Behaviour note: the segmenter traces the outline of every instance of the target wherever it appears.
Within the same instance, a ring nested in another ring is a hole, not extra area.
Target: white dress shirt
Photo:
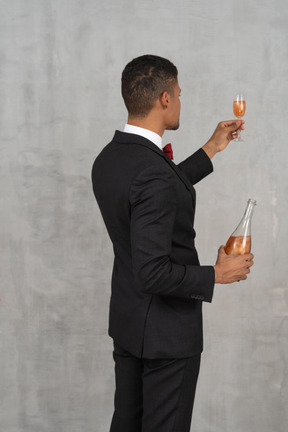
[[[126,124],[124,128],[124,132],[139,135],[149,140],[162,150],[163,150],[162,137],[154,132],[144,128],[128,124]]]

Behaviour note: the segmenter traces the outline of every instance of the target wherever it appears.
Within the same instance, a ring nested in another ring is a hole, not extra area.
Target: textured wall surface
[[[249,196],[258,200],[253,221],[253,248],[255,263],[248,281],[232,285],[216,285],[213,303],[205,306],[205,345],[192,425],[193,432],[286,432],[288,428],[288,371],[287,194],[288,6],[286,0],[144,0],[0,0],[0,239],[1,243],[0,330],[0,431],[8,432],[108,432],[112,409],[114,383],[111,340],[107,337],[107,326],[112,250],[91,190],[90,171],[94,158],[110,139],[116,128],[122,129],[127,117],[120,95],[120,76],[124,65],[134,57],[148,52],[168,57],[178,66],[182,97],[181,127],[178,132],[165,133],[164,140],[173,140],[176,163],[180,161],[208,140],[219,120],[233,118],[232,103],[234,95],[240,90],[246,93],[247,103],[245,142],[232,144],[214,159],[215,172],[197,186],[198,203],[196,220],[197,244],[202,264],[214,264],[219,245],[224,243],[241,218]]]

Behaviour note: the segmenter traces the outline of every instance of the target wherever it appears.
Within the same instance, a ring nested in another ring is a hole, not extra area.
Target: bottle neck
[[[234,233],[233,232],[234,236],[250,236],[251,234],[251,222],[256,202],[255,200],[249,199],[244,215]]]
[[[252,217],[256,203],[255,200],[251,200],[251,198],[248,202],[243,218],[243,219],[247,221],[247,223],[251,222]]]

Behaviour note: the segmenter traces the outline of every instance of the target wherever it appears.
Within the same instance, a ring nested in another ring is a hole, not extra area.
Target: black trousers
[[[114,343],[114,353],[116,386],[115,397],[115,409],[111,425],[110,432],[189,432],[190,428],[196,387],[199,371],[201,354],[190,358],[178,359],[158,359],[152,360],[136,358]]]

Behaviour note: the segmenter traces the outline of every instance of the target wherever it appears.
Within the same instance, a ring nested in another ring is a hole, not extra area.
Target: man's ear
[[[160,100],[163,107],[167,107],[169,105],[170,101],[170,96],[168,92],[166,91],[164,92],[160,95]]]

